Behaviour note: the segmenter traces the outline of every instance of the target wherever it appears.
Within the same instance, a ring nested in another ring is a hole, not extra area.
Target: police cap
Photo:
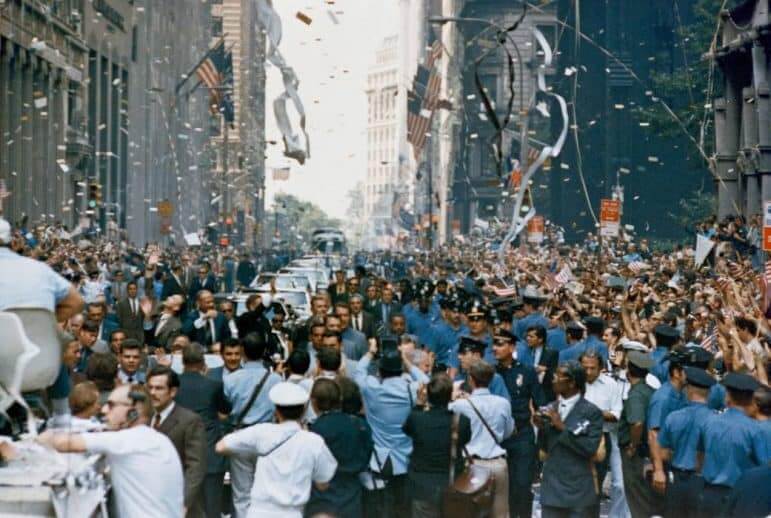
[[[403,364],[401,354],[398,350],[388,349],[383,352],[379,362],[379,370],[389,373],[400,373],[403,369]]]
[[[651,369],[655,364],[655,362],[650,354],[635,350],[633,350],[628,352],[627,357],[628,361],[632,364],[639,368],[647,370]]]
[[[497,341],[507,341],[513,343],[517,340],[515,335],[509,331],[503,328],[498,328],[494,334],[494,339],[497,343]]]
[[[272,387],[269,393],[270,400],[275,406],[282,407],[287,407],[304,405],[308,402],[309,396],[308,392],[297,384],[288,382],[281,382]]]
[[[680,336],[680,334],[678,330],[671,326],[666,324],[660,324],[655,327],[654,332],[658,345],[670,347],[676,343]]]
[[[761,386],[757,379],[747,374],[731,372],[731,373],[726,374],[721,383],[729,390],[740,392],[745,392],[749,393],[753,392]]]
[[[476,352],[483,353],[486,347],[485,343],[467,336],[461,337],[458,349],[459,354],[463,354],[467,352]]]
[[[686,366],[684,369],[686,376],[687,384],[703,388],[709,388],[716,383],[715,379],[708,373],[702,369],[690,366]]]

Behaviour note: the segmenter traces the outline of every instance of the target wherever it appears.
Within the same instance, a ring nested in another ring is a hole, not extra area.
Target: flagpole
[[[225,32],[221,37],[216,44],[211,47],[199,61],[183,79],[176,85],[175,90],[175,95],[177,95],[182,87],[211,54],[217,47],[223,43],[225,38],[229,34]]]

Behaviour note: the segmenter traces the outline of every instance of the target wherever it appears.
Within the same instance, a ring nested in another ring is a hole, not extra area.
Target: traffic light
[[[102,201],[102,196],[101,185],[96,182],[90,182],[88,186],[88,206],[90,209],[94,209],[101,205]]]

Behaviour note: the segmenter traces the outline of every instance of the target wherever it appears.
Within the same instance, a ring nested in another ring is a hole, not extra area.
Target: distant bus
[[[346,240],[343,232],[338,229],[332,228],[319,228],[314,231],[311,238],[311,246],[314,252],[325,254],[335,254],[342,255],[346,254]]]

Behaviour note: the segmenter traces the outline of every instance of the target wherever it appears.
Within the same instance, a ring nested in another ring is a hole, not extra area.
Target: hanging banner
[[[707,257],[716,243],[709,238],[705,236],[701,235],[697,235],[697,240],[694,260],[696,268],[700,267]],[[765,234],[765,226],[764,228],[764,236]]]
[[[620,201],[611,199],[601,199],[600,222],[600,235],[604,237],[618,237],[620,228]]]
[[[766,201],[764,204],[763,233],[763,250],[767,252],[771,251],[771,201]]]
[[[544,216],[535,216],[527,223],[527,227],[528,235],[527,240],[529,243],[540,244],[543,242],[544,236]]]

